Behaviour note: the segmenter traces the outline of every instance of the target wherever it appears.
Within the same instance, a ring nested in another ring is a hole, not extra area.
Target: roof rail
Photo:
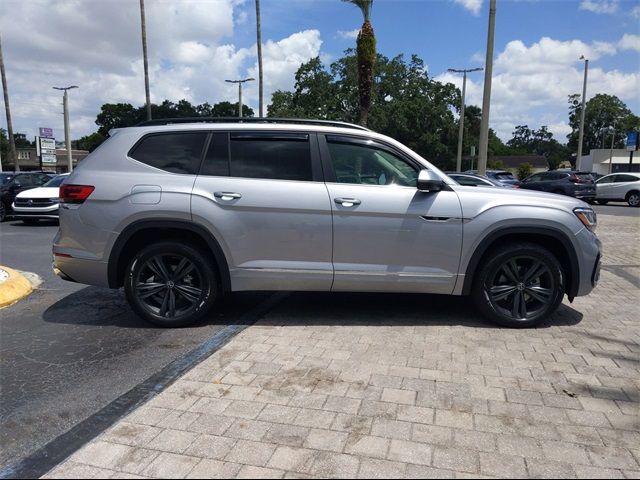
[[[154,126],[189,123],[290,123],[304,125],[314,125],[329,126],[347,128],[351,128],[360,130],[369,131],[367,128],[360,125],[339,121],[306,119],[277,118],[265,117],[187,117],[185,118],[168,118],[145,121],[138,124],[135,126]]]

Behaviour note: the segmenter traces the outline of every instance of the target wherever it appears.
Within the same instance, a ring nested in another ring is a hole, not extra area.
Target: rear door
[[[323,181],[315,133],[288,133],[258,131],[254,132],[214,132],[201,169],[193,190],[191,211],[194,221],[209,228],[225,252],[229,265],[233,290],[329,290],[333,279],[332,254],[332,225],[330,201]]]
[[[416,180],[421,166],[389,146],[358,137],[328,135],[319,137],[324,169],[333,212],[333,261],[335,276],[332,291],[389,291],[439,293],[450,294],[454,287],[460,259],[462,236],[461,206],[457,195],[452,189],[426,193],[416,190]]]
[[[612,192],[613,198],[622,200],[625,199],[628,192],[635,189],[636,191],[640,186],[640,179],[632,175],[624,174],[618,174],[614,181]]]

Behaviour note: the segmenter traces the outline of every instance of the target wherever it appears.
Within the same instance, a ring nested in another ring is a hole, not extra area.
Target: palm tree
[[[263,117],[263,79],[262,56],[261,33],[261,23],[260,4],[260,0],[256,0],[256,12],[257,34],[257,50],[258,64],[259,86],[259,117]]]
[[[360,109],[358,122],[363,126],[367,125],[369,111],[371,103],[373,80],[373,71],[376,58],[376,41],[375,34],[370,19],[373,0],[342,0],[355,5],[362,11],[364,19],[362,26],[358,34],[357,41],[358,84]]]

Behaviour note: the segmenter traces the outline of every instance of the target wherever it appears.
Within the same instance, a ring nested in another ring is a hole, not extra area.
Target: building
[[[633,157],[633,163],[629,166],[630,152],[625,149],[615,149],[612,151],[609,149],[592,149],[588,155],[583,155],[581,159],[581,170],[594,172],[601,175],[605,175],[610,173],[625,172],[640,172],[640,151],[634,152]]]
[[[41,164],[39,157],[37,155],[35,146],[29,148],[20,148],[16,150],[19,165],[21,171],[43,170],[54,171],[57,173],[66,173],[68,169],[67,151],[63,148],[56,148],[56,164]],[[90,153],[86,150],[72,150],[72,159],[74,167]],[[3,170],[8,171],[15,170],[15,165],[11,162],[3,160]]]

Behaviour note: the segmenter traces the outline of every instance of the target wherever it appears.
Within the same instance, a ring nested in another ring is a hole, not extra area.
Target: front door
[[[344,136],[321,136],[320,140],[333,216],[333,254],[334,276],[333,291],[395,291],[451,294],[454,288],[460,260],[462,236],[461,206],[456,193],[452,190],[424,193],[416,190],[416,180],[421,166],[391,147],[368,140]]]

